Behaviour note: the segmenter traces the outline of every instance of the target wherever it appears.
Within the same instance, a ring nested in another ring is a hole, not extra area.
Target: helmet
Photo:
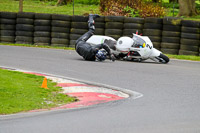
[[[134,43],[134,40],[132,38],[128,37],[122,37],[118,39],[117,42],[116,48],[120,50],[122,52],[126,52],[124,53],[128,52],[131,47]]]
[[[106,58],[106,52],[99,50],[98,51],[96,54],[96,59],[99,61],[104,61]]]

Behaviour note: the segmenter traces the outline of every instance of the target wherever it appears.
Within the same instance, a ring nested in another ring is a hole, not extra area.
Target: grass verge
[[[26,12],[44,13],[62,14],[73,15],[73,4],[63,5],[65,6],[55,6],[56,2],[44,2],[37,0],[24,0],[23,5],[23,11]],[[81,15],[89,13],[99,14],[100,13],[99,9],[99,5],[89,5],[79,4],[75,4],[74,13],[76,15]],[[19,11],[19,1],[13,0],[0,0],[0,11],[17,12]]]
[[[38,76],[30,74],[26,74],[21,72],[12,71],[3,69],[0,69],[0,82],[1,80],[0,89],[0,115],[11,114],[13,113],[24,112],[31,110],[38,109],[47,109],[68,103],[76,101],[76,99],[60,93],[61,91],[60,87],[55,87],[56,83],[52,82],[48,79],[48,88],[50,89],[45,89],[41,88],[44,76]]]
[[[196,61],[200,61],[200,56],[184,55],[174,55],[166,54],[169,58],[174,59],[187,60]]]

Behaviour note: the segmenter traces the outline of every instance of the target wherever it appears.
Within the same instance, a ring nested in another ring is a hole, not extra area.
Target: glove
[[[110,56],[110,60],[112,60],[114,62],[116,59],[114,55],[112,53]]]

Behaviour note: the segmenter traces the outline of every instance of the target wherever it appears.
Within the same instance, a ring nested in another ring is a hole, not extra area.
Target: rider
[[[94,23],[94,19],[100,17],[99,15],[95,14],[90,14],[89,17],[88,23],[89,31],[87,32],[83,35],[76,41],[75,48],[78,54],[84,58],[85,60],[94,61],[96,60],[101,61],[105,60],[107,56],[108,56],[110,60],[115,61],[115,58],[113,54],[111,54],[111,51],[108,45],[105,43],[100,44],[92,46],[88,43],[86,41],[93,35],[95,30]],[[106,53],[101,51],[100,49],[104,49],[107,53],[107,55],[106,54]]]

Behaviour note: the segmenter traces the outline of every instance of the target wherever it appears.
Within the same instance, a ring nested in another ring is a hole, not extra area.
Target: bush
[[[157,4],[150,2],[145,2],[141,0],[100,0],[100,10],[102,13],[103,14],[107,16],[108,15],[121,16],[136,17],[140,16],[141,17],[163,17],[165,14],[164,8]]]

